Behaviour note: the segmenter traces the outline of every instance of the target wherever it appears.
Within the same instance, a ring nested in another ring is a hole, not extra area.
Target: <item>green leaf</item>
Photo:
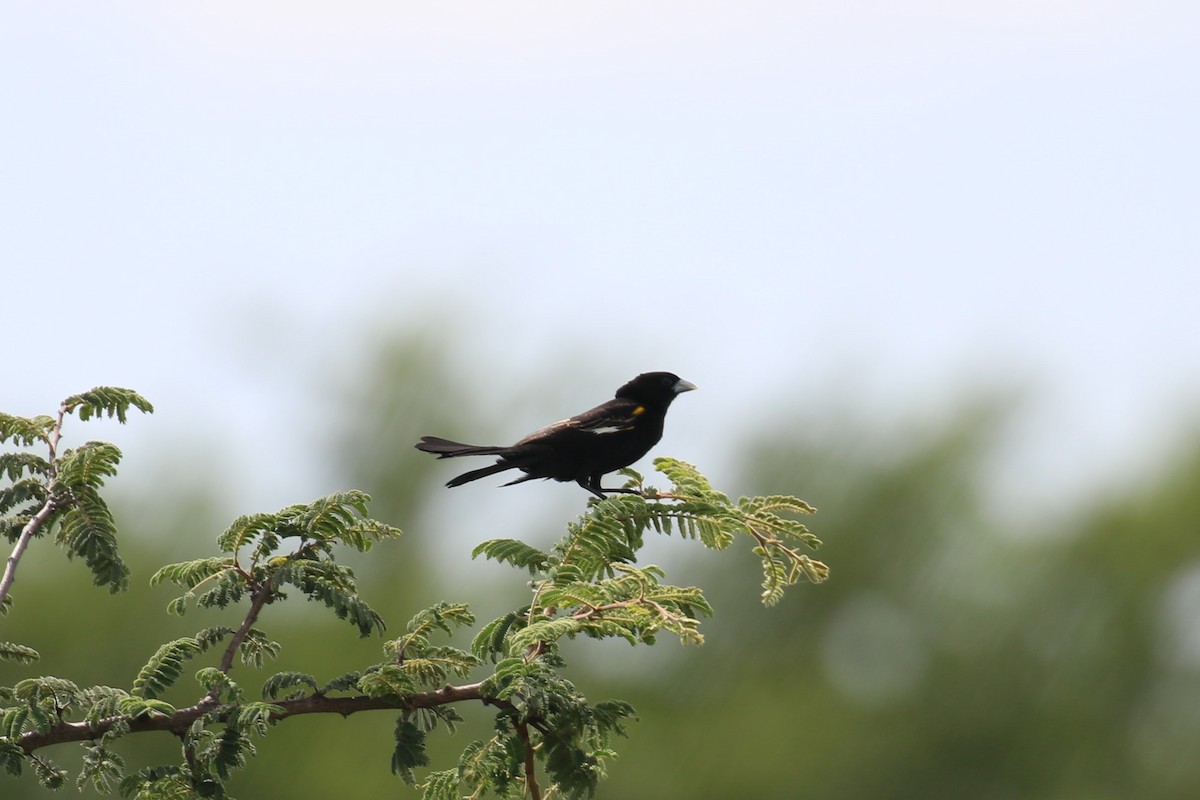
[[[40,657],[39,653],[35,650],[27,646],[9,642],[0,642],[0,661],[10,661],[27,664],[36,662]]]
[[[28,447],[40,442],[48,444],[50,432],[54,429],[56,423],[54,419],[48,416],[39,416],[31,418],[26,418],[0,413],[0,444],[12,439],[16,445]]]
[[[505,640],[514,625],[520,626],[526,618],[524,613],[510,612],[483,626],[473,640],[471,646],[471,652],[482,661],[487,660],[495,661],[506,652]]]
[[[222,731],[217,737],[215,745],[210,752],[201,755],[210,756],[218,776],[222,781],[228,780],[234,770],[244,768],[249,757],[255,755],[255,749],[248,735],[231,724]]]
[[[618,735],[623,737],[627,735],[624,723],[628,719],[636,720],[637,716],[635,708],[627,702],[616,700],[609,700],[596,703],[593,707],[593,715],[592,720],[602,737],[602,743],[606,743],[611,735]]]
[[[466,604],[454,604],[443,602],[420,611],[411,618],[406,627],[406,634],[398,639],[385,644],[385,654],[394,660],[401,660],[411,657],[427,655],[431,652],[428,637],[435,629],[451,635],[455,628],[474,624],[475,618]]]
[[[489,559],[526,569],[532,574],[545,570],[550,563],[550,555],[519,540],[513,539],[493,539],[482,542],[474,548],[471,555],[473,559],[482,555]]]
[[[64,400],[62,405],[68,413],[78,412],[79,420],[86,421],[95,416],[116,417],[122,424],[126,423],[128,410],[131,406],[144,413],[153,413],[153,406],[144,398],[132,390],[118,387],[107,387],[101,386],[79,394],[73,395]]]
[[[22,701],[31,708],[40,704],[45,700],[53,708],[68,708],[75,704],[79,695],[79,687],[74,683],[64,679],[51,676],[39,677],[22,680],[13,687],[13,695],[15,699]]]
[[[140,671],[134,683],[133,694],[136,698],[154,698],[159,696],[177,680],[182,673],[184,663],[203,650],[195,638],[182,638],[162,645]]]
[[[398,775],[410,786],[415,785],[414,769],[428,765],[429,759],[425,749],[425,734],[405,716],[398,719],[395,731],[396,746],[391,759],[392,772]]]
[[[5,709],[0,719],[0,745],[6,740],[15,742],[26,729],[26,725],[30,717],[30,709],[28,705]]]
[[[280,523],[279,517],[275,514],[257,513],[257,514],[239,516],[217,539],[217,544],[223,551],[233,553],[240,549],[257,538],[270,536]]]
[[[457,770],[452,769],[432,772],[428,774],[424,783],[420,787],[423,791],[422,800],[459,800],[460,796],[458,789],[459,783]]]
[[[116,526],[110,511],[93,486],[85,484],[75,488],[72,492],[73,500],[69,509],[63,514],[56,540],[67,552],[69,559],[80,555],[93,575],[93,582],[99,586],[108,586],[113,593],[128,588],[129,570],[117,551]]]
[[[369,495],[361,491],[351,490],[330,495],[312,502],[305,506],[298,506],[288,510],[296,512],[300,529],[310,538],[326,541],[336,541],[360,551],[368,551],[375,541],[401,535],[400,530],[366,518]]]
[[[275,722],[278,716],[284,713],[285,709],[277,704],[255,701],[239,705],[230,715],[228,725],[245,734],[254,733],[260,736],[265,736],[270,728]]]
[[[526,648],[538,642],[552,643],[565,636],[572,636],[582,630],[584,626],[580,621],[570,618],[549,620],[538,620],[510,636],[508,642],[508,651],[511,656],[521,653]]]
[[[256,628],[250,628],[247,632],[239,647],[239,655],[242,663],[262,670],[267,659],[273,660],[278,657],[281,648],[278,642],[272,641],[260,630]]]
[[[360,671],[351,671],[333,679],[320,689],[320,694],[326,694],[334,692],[346,692],[356,690],[362,675]]]
[[[372,698],[395,697],[406,697],[416,692],[419,688],[411,675],[407,673],[401,665],[393,664],[386,664],[371,668],[358,680],[357,689]]]
[[[196,605],[205,608],[225,608],[240,601],[244,595],[246,590],[245,580],[242,575],[232,570],[226,570],[215,577],[210,588],[195,598]],[[171,605],[175,606],[177,602],[180,606],[175,609],[175,613],[182,613],[182,608],[191,595],[188,593]]]
[[[198,800],[198,796],[189,778],[179,766],[169,765],[144,768],[126,776],[120,783],[119,790],[122,796],[136,800]]]
[[[115,475],[122,455],[120,450],[114,445],[103,442],[91,441],[77,448],[65,451],[57,462],[58,482],[69,490],[74,490],[84,487],[98,488],[104,484],[104,479]]]
[[[84,717],[88,723],[96,723],[100,721],[120,714],[120,706],[123,701],[130,696],[125,690],[106,686],[92,686],[81,691],[79,702],[84,711]],[[114,739],[123,734],[119,726],[113,726],[104,737]]]
[[[311,599],[320,601],[334,612],[337,617],[349,622],[358,628],[361,636],[365,637],[374,632],[382,633],[386,627],[381,616],[358,596],[352,573],[348,568],[331,562],[304,560],[290,560],[275,569],[271,579],[274,587],[289,584],[296,586]]]
[[[482,662],[471,655],[451,647],[430,648],[422,657],[406,657],[401,664],[402,669],[418,684],[429,687],[443,685],[450,673],[459,677],[465,677]]]
[[[211,557],[192,561],[169,564],[162,567],[150,578],[150,586],[156,586],[167,580],[183,588],[192,589],[212,577],[233,568],[233,560],[225,557]]]
[[[19,518],[11,521],[10,527],[18,534],[23,527],[42,506],[46,501],[48,494],[46,485],[34,476],[16,481],[9,486],[0,489],[0,514],[7,514],[13,509],[24,504],[29,504]]]
[[[67,776],[67,770],[58,767],[44,757],[40,756],[31,760],[34,770],[39,782],[44,788],[54,790],[60,789],[65,783]]]
[[[205,667],[197,670],[195,677],[198,683],[211,695],[226,702],[240,702],[242,698],[242,693],[237,683],[230,678],[227,674],[214,667]]]
[[[272,699],[293,699],[310,694],[318,694],[319,690],[315,678],[308,674],[292,671],[284,671],[273,675],[265,681],[262,690],[262,697]],[[306,686],[311,692],[299,691],[286,691],[299,686]]]
[[[81,771],[76,780],[76,786],[81,792],[89,783],[100,794],[109,794],[114,784],[119,783],[124,774],[125,762],[119,755],[110,751],[102,745],[96,744],[84,747]]]
[[[202,651],[207,651],[224,640],[224,638],[235,632],[234,629],[227,626],[214,626],[199,631],[195,636],[195,641]]]
[[[282,538],[296,537],[308,542],[310,546],[340,543],[360,551],[368,551],[375,542],[402,535],[399,529],[365,517],[369,496],[357,490],[333,494],[306,504],[293,505],[273,514],[262,513],[240,517],[218,538],[218,545],[228,552],[234,552],[256,540],[255,558],[266,559],[279,547]]]
[[[29,758],[22,748],[15,741],[16,736],[12,734],[7,734],[7,738],[0,738],[0,764],[10,776],[18,776],[22,774],[24,764]]]
[[[135,696],[128,696],[119,701],[119,710],[122,715],[134,719],[143,716],[169,716],[175,712],[175,707],[163,701]]]
[[[16,482],[26,475],[33,476],[44,479],[49,477],[52,468],[46,459],[29,452],[12,452],[0,454],[0,474],[7,478],[11,482]]]

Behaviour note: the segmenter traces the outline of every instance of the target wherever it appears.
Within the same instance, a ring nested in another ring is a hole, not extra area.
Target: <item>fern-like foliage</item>
[[[498,750],[522,763],[530,748],[544,765],[555,793],[568,798],[592,797],[605,771],[605,762],[615,754],[610,747],[613,737],[625,735],[625,722],[635,715],[634,708],[621,701],[589,702],[574,686],[557,672],[551,660],[511,658],[499,663],[495,673],[486,684],[486,690],[513,710],[497,717],[497,739],[475,751],[486,763],[494,758]],[[460,761],[459,785],[474,788],[466,779],[469,774]],[[446,776],[427,788],[443,791]],[[510,771],[509,782],[515,782],[519,773]],[[494,780],[494,773],[489,769],[482,777]]]
[[[76,781],[76,786],[81,792],[90,784],[98,793],[108,794],[120,781],[125,772],[125,762],[122,757],[100,744],[95,744],[84,747],[81,769]]]
[[[430,635],[439,631],[449,635],[453,634],[456,629],[474,624],[475,618],[466,604],[452,604],[443,602],[421,611],[412,617],[406,627],[406,633],[399,638],[385,645],[385,652],[394,658],[397,663],[403,663],[407,660],[428,656],[431,651]]]
[[[379,541],[400,536],[400,530],[365,516],[369,497],[360,491],[341,492],[309,503],[290,506],[275,513],[263,513],[239,517],[216,540],[227,555],[165,565],[152,576],[152,584],[171,582],[187,591],[168,605],[168,612],[183,614],[190,605],[223,608],[240,602],[246,597],[261,593],[264,603],[286,598],[289,587],[330,608],[336,616],[355,626],[363,637],[384,630],[384,619],[359,596],[353,570],[336,562],[334,546],[341,545],[365,552]],[[249,638],[242,648],[254,643]]]
[[[150,414],[153,406],[134,391],[115,387],[99,387],[63,400],[56,418],[44,415],[28,418],[0,413],[0,444],[11,442],[20,447],[44,446],[47,456],[23,451],[0,453],[0,475],[11,484],[0,488],[0,536],[10,541],[23,540],[17,550],[22,551],[30,539],[58,528],[57,543],[65,549],[69,558],[81,557],[92,574],[94,583],[115,592],[128,588],[129,570],[117,550],[117,529],[111,513],[99,492],[106,479],[114,475],[122,453],[110,443],[91,441],[77,448],[58,451],[65,416],[76,413],[81,421],[104,415],[126,421],[130,407]],[[0,598],[0,608],[8,601],[7,592],[13,575],[7,574]]]
[[[507,613],[484,626],[477,634],[471,644],[471,651],[480,661],[489,660],[493,662],[506,655],[508,649],[506,643],[510,637],[510,633],[523,629],[528,623],[528,608]]]
[[[465,747],[455,769],[445,770],[430,773],[422,785],[424,800],[458,800],[462,797],[479,797],[489,789],[501,798],[521,798],[527,795],[519,767],[524,756],[523,743],[509,732],[506,723],[498,727],[504,730],[486,741],[473,741]]]
[[[401,700],[421,690],[443,686],[449,677],[465,677],[482,662],[473,655],[456,648],[432,643],[429,636],[436,633],[452,634],[456,628],[473,624],[475,619],[465,604],[440,603],[415,614],[407,625],[405,635],[384,644],[384,652],[389,660],[368,668],[358,680],[355,689],[372,698],[394,697]],[[415,784],[415,768],[429,763],[425,754],[425,738],[440,721],[452,730],[460,718],[452,709],[436,707],[406,711],[398,720],[395,734],[396,744],[392,760],[392,770],[410,784]]]
[[[0,453],[0,475],[12,482],[16,482],[26,475],[44,479],[51,475],[51,465],[49,461],[33,453],[27,452]],[[0,506],[0,512],[7,510]]]
[[[0,413],[0,444],[11,441],[18,446],[29,447],[39,443],[49,443],[51,433],[55,428],[56,422],[53,417],[42,415],[29,418]]]
[[[255,754],[255,739],[266,735],[285,709],[272,701],[322,697],[327,692],[347,692],[395,701],[420,689],[443,685],[449,677],[463,677],[480,662],[472,655],[431,641],[431,636],[475,622],[466,606],[442,603],[415,615],[404,636],[383,648],[390,661],[338,677],[321,688],[312,676],[294,672],[273,675],[263,688],[264,701],[249,700],[231,673],[234,659],[257,670],[279,655],[280,646],[255,624],[262,609],[296,592],[329,608],[365,635],[384,631],[384,619],[361,598],[351,569],[336,562],[334,549],[340,545],[367,552],[375,543],[399,535],[399,530],[366,516],[366,494],[346,491],[277,512],[239,517],[218,539],[226,554],[166,565],[152,575],[151,584],[173,584],[184,591],[167,606],[171,613],[184,614],[190,607],[223,608],[249,603],[241,626],[214,626],[162,645],[138,673],[129,692],[99,686],[84,690],[56,679],[32,679],[0,693],[0,764],[14,774],[30,766],[46,786],[62,784],[63,774],[48,762],[7,746],[24,736],[49,734],[72,713],[102,731],[87,745],[77,783],[104,790],[114,787],[134,798],[222,797],[226,780]],[[63,506],[58,538],[70,554],[83,556],[96,571],[105,558],[117,565],[111,518],[96,489],[114,472],[120,453],[109,445],[90,443],[64,455],[50,490]],[[183,736],[184,764],[126,772],[124,762],[109,748],[136,727],[185,715],[191,722]],[[199,666],[194,676],[204,696],[194,705],[183,710],[162,699],[169,692],[180,692],[179,681],[192,660],[214,649],[221,652],[220,666]],[[103,394],[75,397],[82,416],[122,416],[122,395]],[[405,718],[423,738],[438,721],[452,726],[459,716],[449,708],[406,710]],[[21,661],[37,657],[32,649],[7,644],[0,646],[0,658]],[[12,471],[24,476],[37,462],[13,460]]]
[[[492,539],[479,544],[472,552],[472,558],[476,558],[482,555],[489,559],[526,569],[533,575],[547,568],[550,562],[550,555],[523,542],[513,539]]]
[[[270,677],[264,684],[262,690],[263,697],[274,700],[281,699],[292,699],[309,694],[315,694],[320,691],[315,678],[307,674],[294,671],[279,672]],[[311,691],[307,692],[296,687],[306,687]]]
[[[46,502],[49,490],[48,483],[44,477],[27,477],[13,482],[10,486],[0,488],[0,516],[0,524],[8,540],[15,540],[22,530]]]
[[[82,422],[99,416],[116,417],[121,424],[126,423],[128,412],[131,407],[145,413],[153,413],[153,407],[150,402],[132,390],[118,387],[96,387],[88,391],[69,397],[62,402],[65,413],[76,413]]]
[[[218,545],[224,550],[235,554],[246,547],[253,546],[252,560],[268,559],[276,552],[285,538],[298,538],[306,549],[313,553],[330,554],[335,543],[365,552],[376,542],[401,535],[399,529],[369,518],[367,514],[368,494],[353,490],[334,494],[311,503],[291,506],[273,514],[257,514],[240,517],[218,538]]]
[[[425,766],[430,762],[425,749],[425,735],[409,718],[401,717],[397,722],[394,736],[395,742],[391,763],[392,772],[398,775],[407,783],[411,785],[415,783],[415,768]]]
[[[201,652],[202,648],[194,637],[178,639],[162,645],[139,672],[134,682],[132,694],[136,697],[150,699],[158,697],[178,679],[182,673],[185,662]]]
[[[28,664],[36,662],[40,657],[36,650],[27,646],[10,642],[0,642],[0,661],[9,661]]]
[[[764,567],[763,602],[777,603],[786,587],[804,578],[816,583],[826,579],[827,567],[799,550],[821,544],[795,517],[814,510],[798,498],[779,496],[733,499],[715,489],[693,466],[673,459],[657,459],[654,466],[672,482],[667,491],[649,487],[639,472],[623,470],[632,493],[612,495],[590,503],[587,513],[568,526],[566,535],[547,552],[513,538],[485,540],[472,553],[528,571],[533,577],[530,604],[485,623],[470,646],[476,659],[495,663],[493,674],[485,681],[482,691],[504,710],[497,715],[496,734],[490,741],[469,744],[455,769],[432,772],[422,785],[426,800],[445,800],[492,791],[502,797],[528,796],[530,758],[541,764],[550,780],[547,795],[577,798],[593,796],[610,756],[613,737],[622,735],[635,710],[623,701],[589,702],[561,673],[562,659],[557,643],[565,637],[620,638],[633,645],[654,643],[661,632],[671,633],[685,643],[701,644],[700,620],[713,610],[699,588],[670,585],[662,568],[634,563],[648,533],[676,534],[722,551],[744,535]]]
[[[128,588],[129,570],[118,551],[116,525],[108,506],[93,486],[85,485],[72,490],[70,505],[62,515],[56,541],[66,550],[68,558],[81,557],[93,575],[93,582],[99,586],[106,586],[114,593]]]
[[[587,513],[568,526],[567,534],[547,553],[514,539],[493,539],[476,546],[474,553],[530,571],[535,576],[533,601],[522,614],[508,614],[483,627],[471,647],[477,658],[494,660],[523,653],[535,655],[564,637],[621,638],[632,644],[654,644],[657,634],[665,630],[685,643],[700,644],[699,619],[713,612],[699,588],[674,586],[664,582],[665,574],[659,567],[633,565],[647,532],[682,535],[717,550],[725,549],[740,535],[747,536],[764,566],[763,602],[777,603],[786,587],[803,577],[813,582],[823,582],[828,572],[825,565],[798,551],[799,546],[815,548],[821,543],[798,521],[787,515],[809,514],[814,510],[798,498],[782,496],[742,498],[735,502],[717,490],[691,464],[661,457],[654,464],[673,484],[666,492],[646,486],[643,476],[632,470],[623,470],[637,493],[613,495],[592,503]]]
[[[56,464],[59,482],[63,490],[72,491],[87,487],[96,488],[103,486],[105,478],[115,475],[122,455],[120,450],[114,445],[104,442],[90,441],[78,448],[65,451]]]
[[[829,570],[806,553],[820,544],[799,520],[814,510],[795,497],[775,496],[730,499],[685,462],[659,458],[654,464],[671,486],[659,491],[634,470],[623,470],[630,492],[592,501],[556,544],[542,549],[515,538],[485,540],[471,552],[528,573],[528,601],[478,626],[466,651],[453,640],[478,622],[465,604],[440,602],[414,613],[399,636],[382,643],[382,659],[321,682],[311,673],[289,670],[267,676],[255,700],[243,673],[262,669],[281,653],[265,626],[274,605],[300,596],[325,608],[364,637],[385,632],[383,617],[361,596],[353,571],[337,560],[341,547],[364,553],[401,532],[367,515],[368,495],[350,490],[276,511],[239,516],[217,538],[218,554],[161,567],[149,582],[178,587],[168,613],[238,609],[243,619],[162,644],[127,688],[79,685],[56,677],[29,678],[0,689],[0,767],[14,776],[28,770],[48,789],[64,786],[67,773],[34,750],[72,740],[84,747],[75,785],[139,800],[223,799],[228,778],[248,763],[275,725],[295,714],[390,709],[397,714],[390,768],[429,800],[482,796],[592,798],[634,709],[620,700],[590,701],[566,676],[564,638],[620,639],[632,645],[653,645],[664,632],[687,644],[702,644],[700,622],[714,612],[699,587],[671,585],[661,567],[637,562],[647,534],[676,534],[718,551],[745,540],[763,564],[763,603],[776,603],[799,580],[824,581]],[[118,552],[116,523],[100,492],[119,467],[121,451],[101,441],[59,451],[64,417],[126,419],[130,410],[153,411],[148,401],[126,388],[99,387],[63,400],[56,417],[0,417],[0,442],[46,452],[0,452],[0,535],[17,544],[14,553],[53,530],[57,544],[86,563],[96,583],[116,591],[128,585],[129,571]],[[491,737],[468,743],[455,765],[417,777],[429,763],[428,738],[441,728],[453,733],[462,718],[451,703],[481,701],[496,712]],[[150,730],[171,731],[182,743],[181,763],[129,769],[116,749],[123,737]],[[24,645],[0,642],[0,661],[31,664],[39,654]]]

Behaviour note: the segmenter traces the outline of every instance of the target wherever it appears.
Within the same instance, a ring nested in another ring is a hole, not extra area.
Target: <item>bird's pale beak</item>
[[[694,384],[688,381],[681,379],[674,384],[673,389],[674,393],[677,394],[689,391],[696,390],[698,387]]]

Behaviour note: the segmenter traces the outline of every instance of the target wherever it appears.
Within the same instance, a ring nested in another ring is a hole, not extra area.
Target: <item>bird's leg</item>
[[[606,493],[617,493],[640,494],[642,493],[634,489],[622,488],[607,488],[601,486],[601,476],[591,476],[590,478],[578,480],[579,485],[586,489],[598,497],[602,499],[606,498]]]
[[[602,500],[606,498],[604,491],[599,485],[599,480],[595,477],[577,479],[577,482],[580,486]]]

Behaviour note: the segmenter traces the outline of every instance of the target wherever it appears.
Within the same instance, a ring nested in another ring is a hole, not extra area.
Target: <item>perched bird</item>
[[[590,410],[540,429],[508,447],[467,445],[432,436],[423,436],[415,448],[445,458],[478,455],[494,455],[499,457],[495,464],[461,474],[448,482],[447,487],[453,487],[510,469],[520,469],[525,475],[504,485],[510,485],[534,479],[552,479],[563,482],[573,481],[602,499],[606,492],[627,491],[601,487],[601,478],[605,474],[630,465],[646,454],[661,438],[667,409],[678,394],[696,389],[695,385],[669,372],[650,372],[639,375],[618,389],[614,398]]]

